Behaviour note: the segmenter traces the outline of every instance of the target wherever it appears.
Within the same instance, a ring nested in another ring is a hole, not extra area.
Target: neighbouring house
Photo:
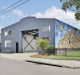
[[[23,52],[38,51],[37,45],[36,42],[38,38],[48,39],[49,40],[49,44],[51,45],[55,45],[55,48],[58,49],[66,49],[64,48],[74,49],[72,48],[76,49],[80,48],[80,30],[65,23],[56,19],[52,18],[41,18],[31,17],[28,17],[21,19],[20,22],[18,22],[14,24],[1,29],[1,52],[13,52],[17,53],[19,52]]]

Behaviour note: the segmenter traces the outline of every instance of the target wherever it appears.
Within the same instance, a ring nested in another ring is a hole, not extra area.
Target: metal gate
[[[23,36],[23,41],[22,39],[23,47],[23,52],[32,51],[36,51],[37,49],[37,43],[36,45],[37,40],[36,40],[38,36],[36,32],[34,34],[34,31],[30,31],[26,32]]]

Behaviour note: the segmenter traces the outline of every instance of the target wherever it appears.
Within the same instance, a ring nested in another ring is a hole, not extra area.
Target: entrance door
[[[18,42],[16,42],[16,53],[20,52],[18,50]]]

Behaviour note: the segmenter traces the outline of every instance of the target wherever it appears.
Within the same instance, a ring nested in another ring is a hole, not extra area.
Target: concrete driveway
[[[37,54],[37,52],[30,52],[26,53],[16,53],[10,54],[4,53],[0,53],[0,56],[4,58],[16,60],[22,61],[27,59],[28,58],[32,55]]]
[[[21,61],[12,60],[3,58],[0,57],[0,75],[80,75],[80,69],[72,69],[57,67],[45,65],[43,65],[32,63]]]

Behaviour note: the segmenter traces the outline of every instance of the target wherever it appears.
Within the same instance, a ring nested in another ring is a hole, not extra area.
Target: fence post
[[[67,52],[65,47],[65,56],[67,56]]]

